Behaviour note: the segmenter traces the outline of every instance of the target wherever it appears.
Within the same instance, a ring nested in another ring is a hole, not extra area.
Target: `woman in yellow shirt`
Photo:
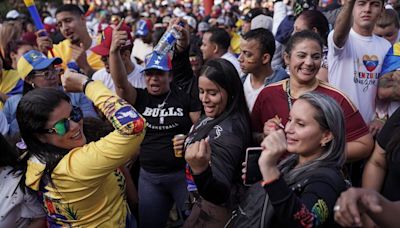
[[[125,180],[118,168],[138,153],[139,146],[143,139],[145,131],[145,121],[135,109],[125,101],[114,95],[99,81],[93,82],[85,76],[77,73],[73,73],[67,70],[62,79],[64,87],[69,92],[84,92],[104,114],[114,127],[114,131],[97,141],[86,144],[86,138],[83,132],[83,124],[81,111],[69,103],[69,98],[62,92],[49,88],[38,88],[25,95],[19,103],[17,110],[17,118],[20,128],[20,133],[28,148],[29,155],[25,184],[30,188],[39,192],[46,210],[49,227],[71,226],[76,227],[132,227],[133,218],[127,204],[125,194]]]

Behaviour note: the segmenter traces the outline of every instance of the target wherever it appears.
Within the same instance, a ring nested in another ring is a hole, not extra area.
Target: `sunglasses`
[[[70,114],[70,117],[62,119],[54,124],[53,128],[49,129],[44,129],[44,132],[47,133],[51,134],[56,133],[57,135],[62,136],[66,134],[69,130],[70,126],[70,122],[71,120],[77,123],[81,120],[82,120],[83,116],[82,110],[79,107],[73,106],[72,110]]]
[[[52,69],[44,71],[38,71],[32,74],[33,77],[42,77],[46,80],[50,80],[53,79],[60,74],[61,70],[62,69],[57,68],[53,68],[55,69]]]

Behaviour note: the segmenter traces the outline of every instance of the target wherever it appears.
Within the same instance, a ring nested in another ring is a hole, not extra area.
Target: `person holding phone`
[[[189,217],[186,221],[184,227],[223,227],[229,218],[232,210],[236,206],[237,194],[242,186],[242,182],[240,177],[241,163],[244,159],[245,150],[251,143],[251,134],[248,111],[241,81],[237,72],[233,65],[225,59],[217,58],[206,62],[201,71],[199,79],[199,96],[204,108],[204,114],[192,128],[186,140],[185,158],[189,166],[189,170],[194,182],[187,181],[195,186],[189,186],[193,194],[199,194]]]
[[[284,130],[280,129],[270,133],[262,142],[263,151],[258,162],[263,178],[261,183],[269,197],[269,201],[274,210],[270,227],[334,227],[333,210],[335,203],[341,192],[347,188],[341,170],[345,160],[345,135],[344,118],[340,106],[329,96],[316,92],[309,92],[300,96],[298,100],[294,103],[289,115],[289,119]],[[288,152],[288,157],[278,163],[282,155]]]

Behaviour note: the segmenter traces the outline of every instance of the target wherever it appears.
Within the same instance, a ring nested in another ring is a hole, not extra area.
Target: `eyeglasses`
[[[43,129],[44,132],[47,133],[51,134],[56,133],[57,135],[62,136],[66,134],[69,130],[70,126],[70,120],[71,120],[77,123],[83,118],[83,114],[81,109],[79,107],[73,106],[72,110],[70,114],[70,117],[62,119],[54,124],[53,128],[49,129]]]
[[[31,75],[34,77],[42,77],[47,80],[53,79],[56,75],[57,77],[61,71],[61,69],[57,68],[55,68],[53,69],[40,72],[36,72],[33,74]]]

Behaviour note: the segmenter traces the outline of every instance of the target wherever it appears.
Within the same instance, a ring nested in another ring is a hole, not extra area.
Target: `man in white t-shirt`
[[[92,78],[95,80],[99,80],[103,82],[108,88],[114,92],[116,92],[114,84],[111,75],[110,76],[109,61],[108,61],[112,37],[112,32],[113,28],[109,26],[104,30],[103,34],[103,38],[102,43],[92,48],[92,51],[101,56],[101,58],[104,63],[105,67],[99,70],[93,74]],[[125,30],[128,36],[127,43],[120,49],[122,59],[127,73],[128,81],[136,88],[144,88],[146,87],[144,78],[142,72],[143,67],[132,62],[130,57],[133,43],[132,42],[132,38],[130,34],[130,29],[125,25],[123,25],[120,30]]]
[[[250,113],[251,112],[258,95],[264,87],[270,84],[284,79],[288,77],[286,71],[280,66],[275,69],[272,68],[271,61],[275,51],[275,40],[273,35],[269,30],[262,28],[257,28],[249,31],[243,35],[240,44],[241,53],[239,59],[241,69],[244,74],[241,78],[243,84],[245,96]]]
[[[335,29],[328,35],[328,48],[329,82],[347,94],[359,110],[366,123],[369,124],[371,133],[375,135],[381,126],[380,121],[375,119],[376,109],[375,101],[377,93],[378,82],[381,69],[384,58],[391,45],[388,41],[373,34],[374,25],[382,13],[384,0],[345,0],[343,8],[338,16],[335,25]],[[348,22],[353,21],[353,24]]]
[[[202,40],[202,44],[200,48],[202,52],[204,61],[205,62],[212,59],[218,58],[222,58],[227,60],[233,64],[237,71],[240,77],[242,74],[239,62],[235,55],[229,52],[230,43],[231,39],[229,33],[225,29],[219,28],[213,28],[204,33]]]

